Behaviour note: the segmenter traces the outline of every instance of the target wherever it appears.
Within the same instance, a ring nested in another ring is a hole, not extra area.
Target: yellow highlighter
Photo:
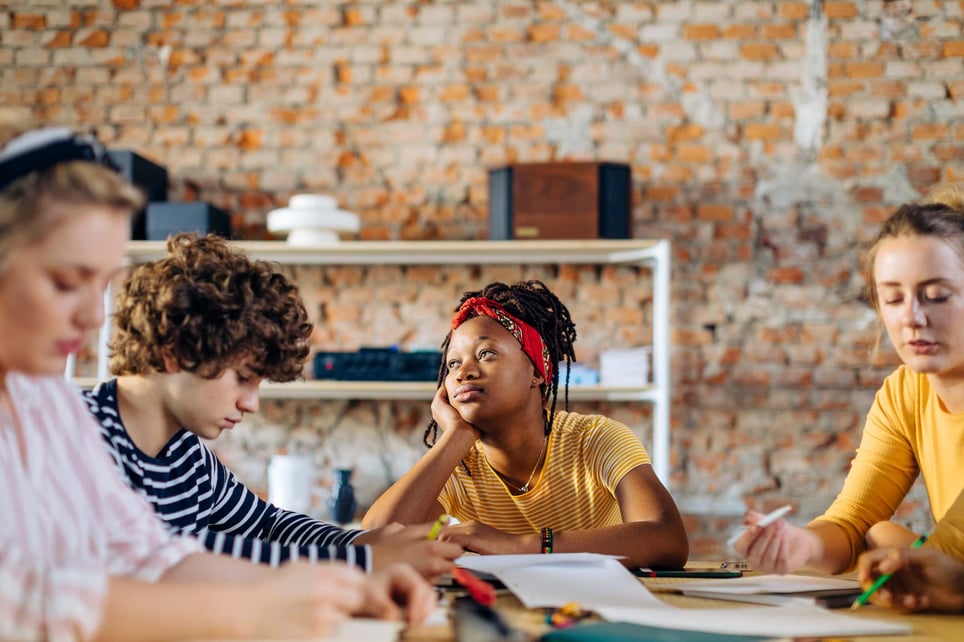
[[[427,537],[429,540],[433,540],[437,539],[438,535],[443,527],[448,524],[449,519],[449,515],[442,513],[436,521],[432,526],[429,532]]]

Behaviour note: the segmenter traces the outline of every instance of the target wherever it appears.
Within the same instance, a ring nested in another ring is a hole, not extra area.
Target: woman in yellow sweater
[[[905,204],[884,223],[867,256],[866,271],[869,298],[903,364],[881,385],[867,418],[862,439],[843,488],[827,512],[805,527],[794,527],[782,519],[762,528],[754,525],[761,515],[749,512],[744,521],[750,526],[734,547],[762,572],[788,573],[802,567],[837,574],[853,567],[862,550],[887,546],[907,546],[920,536],[888,521],[920,474],[927,488],[932,515],[938,526],[925,545],[964,560],[964,535],[961,531],[964,503],[960,498],[964,484],[964,265],[964,200],[957,191],[947,190],[932,197],[929,204]]]
[[[575,326],[565,305],[540,281],[512,284],[492,283],[479,292],[466,292],[456,310],[451,331],[444,343],[438,391],[432,405],[433,420],[426,433],[427,453],[372,506],[363,523],[368,527],[400,522],[404,524],[421,523],[448,512],[461,522],[442,529],[440,537],[478,553],[596,552],[624,556],[626,565],[679,567],[687,560],[687,537],[674,501],[655,475],[644,447],[628,427],[607,417],[556,410],[560,362],[574,359]]]

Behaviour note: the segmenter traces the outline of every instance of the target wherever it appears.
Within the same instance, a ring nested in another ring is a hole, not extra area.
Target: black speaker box
[[[362,347],[358,352],[326,351],[317,352],[314,357],[313,370],[316,379],[352,380],[360,381],[436,381],[442,356],[439,351],[426,351],[402,352],[393,348],[372,348]]]
[[[112,149],[107,152],[109,158],[125,178],[144,192],[148,202],[163,202],[168,200],[168,174],[166,169],[148,160],[131,150],[125,149]],[[146,209],[135,214],[132,220],[132,231],[131,238],[137,240],[146,239]]]
[[[489,173],[489,207],[490,239],[630,239],[631,197],[631,171],[627,164],[604,162],[553,162],[518,164],[492,169]]]
[[[146,226],[147,240],[165,240],[171,235],[181,232],[196,232],[203,235],[211,232],[229,239],[231,234],[229,214],[207,202],[179,202],[157,203],[148,203],[146,215]]]

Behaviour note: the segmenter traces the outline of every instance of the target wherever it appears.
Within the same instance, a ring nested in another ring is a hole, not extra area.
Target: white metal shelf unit
[[[656,475],[668,486],[669,482],[670,377],[669,334],[670,245],[667,240],[624,240],[544,241],[351,241],[317,248],[293,247],[283,242],[240,241],[233,244],[252,258],[297,265],[382,265],[611,264],[642,265],[651,270],[653,285],[652,313],[653,317],[652,385],[640,387],[588,386],[570,388],[570,399],[584,401],[637,401],[653,403],[653,439],[651,454]],[[288,399],[404,399],[431,400],[435,390],[434,382],[405,383],[387,382],[305,381],[282,384],[265,384],[261,391],[265,398]],[[166,243],[159,241],[132,241],[126,252],[131,262],[140,263],[161,258],[166,254]],[[107,378],[107,332],[102,330],[99,337],[98,354],[98,379]],[[79,385],[92,385],[91,380],[75,379]],[[109,292],[104,302],[109,306],[111,299]]]

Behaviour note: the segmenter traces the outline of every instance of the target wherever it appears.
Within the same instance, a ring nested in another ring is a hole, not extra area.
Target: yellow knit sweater
[[[949,413],[929,384],[928,378],[901,366],[885,380],[868,415],[860,444],[841,492],[826,512],[818,519],[835,523],[843,528],[850,542],[852,567],[865,547],[864,536],[873,523],[890,519],[919,474],[923,476],[933,517],[938,524],[928,543],[959,559],[964,559],[964,454],[964,413]]]

